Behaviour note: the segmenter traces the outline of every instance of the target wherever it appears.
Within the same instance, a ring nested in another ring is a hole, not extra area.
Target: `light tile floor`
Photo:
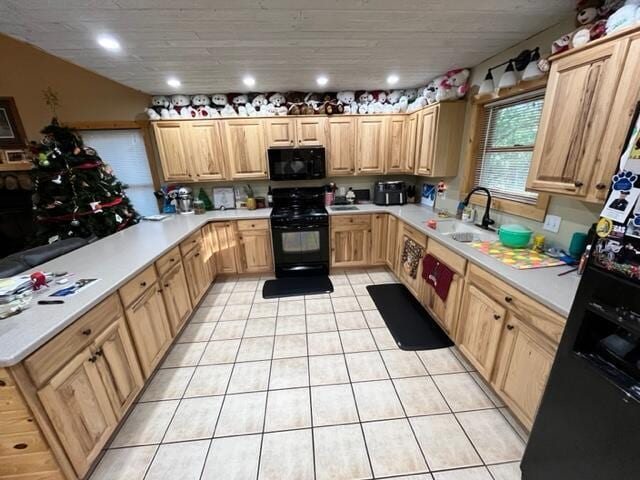
[[[386,478],[422,480],[520,480],[519,464],[526,437],[506,408],[455,348],[416,352],[399,351],[366,289],[366,285],[396,281],[384,268],[338,271],[331,276],[336,289],[333,294],[270,300],[262,299],[261,288],[267,277],[225,277],[216,282],[154,376],[91,476],[91,480],[180,479],[324,480]]]

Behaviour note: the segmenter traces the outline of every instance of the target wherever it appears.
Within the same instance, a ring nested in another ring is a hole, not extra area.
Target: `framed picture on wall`
[[[23,150],[6,150],[4,151],[6,163],[21,163],[28,162],[29,160],[25,151]]]
[[[13,97],[0,97],[0,148],[9,149],[18,149],[26,146],[27,141],[23,126],[18,113]]]

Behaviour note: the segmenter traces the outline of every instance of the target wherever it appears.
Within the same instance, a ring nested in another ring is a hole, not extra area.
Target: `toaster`
[[[403,205],[407,203],[407,198],[406,185],[404,181],[377,181],[374,186],[374,203],[377,205]]]

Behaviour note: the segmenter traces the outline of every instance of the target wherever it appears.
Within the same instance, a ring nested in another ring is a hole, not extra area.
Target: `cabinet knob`
[[[170,262],[174,262],[175,260],[175,258],[170,258]]]
[[[170,285],[167,283],[165,283],[164,286],[165,288],[169,288]]]
[[[140,287],[144,287],[142,288],[146,287],[147,284],[146,281],[142,281],[144,282],[140,282]]]
[[[97,358],[95,355],[93,356],[91,356],[88,360],[89,362],[94,363],[96,362]]]
[[[602,190],[606,188],[606,184],[601,182],[597,184],[596,184],[595,188],[598,190]]]
[[[95,353],[96,356],[101,356],[103,355],[103,351],[101,347],[100,349],[98,349]]]
[[[495,320],[498,320],[502,317],[498,314],[494,314],[493,316]]]
[[[514,326],[509,324],[508,324],[506,328],[508,329],[506,330],[513,330],[514,328]]]
[[[200,256],[200,253],[197,253],[193,256],[197,257]]]
[[[92,332],[93,331],[90,328],[83,330],[81,333],[86,336],[89,336]]]
[[[513,299],[512,297],[508,296],[505,297],[505,302],[510,303],[512,303]]]
[[[6,386],[6,382],[4,380],[0,380],[0,387],[2,387]]]
[[[577,188],[582,187],[584,185],[582,181],[578,180],[577,179],[574,183],[574,186]]]

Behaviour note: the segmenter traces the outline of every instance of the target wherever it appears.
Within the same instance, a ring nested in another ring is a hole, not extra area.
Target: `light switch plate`
[[[560,216],[552,215],[546,215],[544,224],[542,229],[556,233],[559,231],[560,226],[562,219]]]

